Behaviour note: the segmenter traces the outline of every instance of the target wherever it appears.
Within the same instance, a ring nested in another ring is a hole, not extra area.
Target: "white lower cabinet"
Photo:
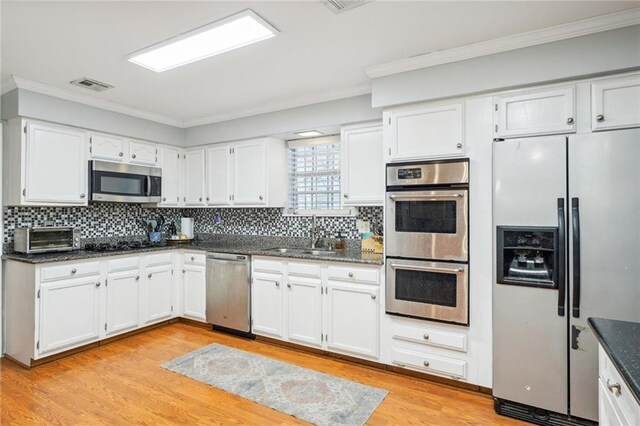
[[[251,298],[252,302],[252,329],[254,333],[280,339],[284,339],[284,329],[283,324],[284,308],[282,286],[283,276],[275,274],[256,274],[252,280],[252,294]]]
[[[98,340],[100,336],[100,291],[101,281],[98,275],[90,277],[64,280],[41,284],[39,291],[39,338],[36,345],[38,355],[46,355],[54,352],[58,352]]]
[[[599,345],[599,381],[598,388],[599,424],[605,426],[640,425],[640,404],[636,399],[614,364],[603,348]]]
[[[126,271],[108,274],[106,284],[106,314],[105,333],[109,337],[138,328],[140,321],[140,310],[141,300],[140,293],[141,271],[137,269]]]
[[[173,309],[172,302],[173,298],[172,273],[172,264],[167,264],[146,268],[146,288],[144,297],[146,302],[145,319],[144,323],[149,324],[171,318]]]
[[[334,262],[292,261],[255,257],[252,260],[253,275],[252,284],[252,329],[253,333],[294,343],[371,360],[379,360],[380,308],[379,266],[365,266]],[[344,274],[345,281],[340,281]]]
[[[307,345],[321,347],[323,342],[322,329],[322,308],[321,279],[316,279],[304,278],[289,276],[287,284],[288,341]]]
[[[183,316],[187,318],[203,322],[206,318],[206,267],[201,265],[185,264],[183,268]]]

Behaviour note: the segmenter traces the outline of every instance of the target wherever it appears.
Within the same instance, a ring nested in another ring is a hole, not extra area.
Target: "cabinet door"
[[[141,278],[139,269],[122,272],[107,275],[106,290],[106,303],[107,309],[106,328],[106,335],[109,336],[132,330],[138,327],[140,319],[140,282]]]
[[[40,284],[39,328],[39,355],[62,351],[98,340],[100,335],[100,291],[101,283],[98,275],[87,278]]]
[[[320,294],[321,283],[319,279],[309,279],[293,277],[289,277],[287,284],[288,337],[289,341],[306,345],[322,347],[322,325],[321,292]]]
[[[185,154],[186,156],[184,167],[185,167],[185,205],[190,206],[202,206],[206,204],[205,199],[205,179],[206,175],[205,170],[205,149],[202,148],[187,150]]]
[[[125,139],[120,137],[108,135],[98,134],[91,134],[90,145],[90,157],[93,159],[114,161],[121,162],[125,161],[126,147]]]
[[[267,202],[266,197],[267,180],[266,173],[266,150],[265,141],[261,140],[256,140],[235,144],[233,148],[234,165],[233,169],[234,181],[233,201],[235,205],[266,205]]]
[[[26,144],[24,201],[29,204],[54,204],[87,205],[87,161],[86,152],[88,143],[86,133],[74,129],[46,124],[28,123],[27,127]]]
[[[231,146],[227,144],[211,146],[207,148],[207,164],[208,168],[207,173],[207,194],[206,201],[208,205],[217,206],[231,205],[231,187],[232,173]]]
[[[365,127],[361,126],[343,128],[341,138],[341,181],[343,200],[343,204],[351,206],[368,205],[383,205],[385,187],[382,138],[382,125],[370,125]]]
[[[146,291],[144,295],[146,303],[146,309],[145,324],[167,319],[171,317],[173,308],[172,303],[173,298],[172,273],[172,264],[163,265],[146,268]]]
[[[183,284],[183,313],[185,317],[204,322],[206,319],[206,267],[197,265],[184,265],[183,274],[184,279]]]
[[[343,283],[329,281],[327,287],[328,291],[326,299],[326,326],[325,330],[327,342],[327,349],[352,355],[361,356],[374,359],[378,359],[379,349],[379,316],[378,287],[374,286]]]
[[[640,126],[640,77],[636,76],[629,78],[623,78],[598,82],[591,85],[592,91],[592,130],[599,130],[623,128]]]
[[[566,133],[575,132],[575,95],[574,86],[561,88],[538,90],[522,93],[497,96],[496,101],[496,116],[497,120],[496,137],[501,138]]]
[[[282,276],[274,275],[273,277],[261,276],[254,276],[252,283],[252,318],[253,324],[252,329],[253,333],[281,339],[284,338],[283,309],[283,305]]]
[[[612,401],[606,386],[601,377],[598,381],[598,421],[600,426],[618,426],[630,424],[620,418],[625,418],[618,411]]]
[[[129,149],[129,162],[133,164],[137,164],[153,166],[157,165],[157,146],[152,143],[133,140],[130,140]]]
[[[180,203],[180,187],[183,183],[182,174],[182,166],[183,162],[181,156],[181,149],[170,147],[165,147],[160,148],[160,166],[162,170],[162,200],[160,205],[165,206],[178,206]]]
[[[454,104],[437,107],[427,107],[412,109],[405,109],[392,112],[385,123],[389,128],[388,134],[390,139],[390,157],[392,161],[411,159],[454,157],[464,155],[463,144],[463,127],[462,104]]]

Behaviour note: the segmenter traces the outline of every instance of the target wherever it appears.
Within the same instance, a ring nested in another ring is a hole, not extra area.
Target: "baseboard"
[[[192,326],[202,328],[209,330],[212,330],[212,325],[207,323],[203,323],[199,321],[194,320],[182,317],[178,317],[177,319],[176,317],[176,322],[183,323]]]

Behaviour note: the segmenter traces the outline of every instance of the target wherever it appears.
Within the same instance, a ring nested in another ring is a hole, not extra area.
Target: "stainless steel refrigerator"
[[[597,387],[597,342],[587,323],[589,316],[640,322],[640,128],[578,135],[523,138],[493,142],[494,191],[493,208],[496,259],[493,290],[493,390],[497,412],[541,423],[556,424],[569,420],[598,420]]]

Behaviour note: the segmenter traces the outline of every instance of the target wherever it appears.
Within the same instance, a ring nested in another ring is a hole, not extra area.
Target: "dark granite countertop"
[[[383,255],[377,254],[362,253],[359,249],[350,248],[339,250],[332,254],[313,255],[308,253],[296,252],[281,253],[267,250],[276,247],[297,247],[285,244],[284,245],[282,239],[266,237],[258,240],[249,241],[241,239],[236,241],[227,239],[220,241],[211,240],[207,241],[200,241],[187,245],[175,245],[155,246],[142,248],[104,252],[100,252],[81,250],[76,251],[29,255],[16,253],[2,255],[2,258],[35,264],[69,261],[123,255],[134,255],[140,253],[146,253],[170,250],[185,250],[253,255],[328,261],[358,263],[378,265],[383,265]]]
[[[588,322],[600,344],[611,359],[620,374],[623,378],[640,405],[640,323],[598,318],[589,318]]]

